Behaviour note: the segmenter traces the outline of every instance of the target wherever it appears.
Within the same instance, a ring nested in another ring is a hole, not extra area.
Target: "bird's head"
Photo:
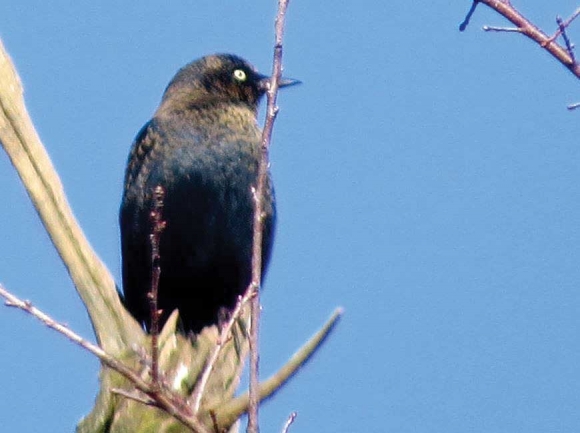
[[[229,54],[217,54],[201,58],[181,68],[168,85],[163,96],[163,102],[169,101],[173,99],[187,100],[190,104],[200,106],[217,102],[224,102],[243,103],[255,110],[261,97],[266,93],[271,77],[259,73],[252,65],[245,60],[237,56]],[[298,80],[283,78],[279,82],[279,87],[285,87],[300,83]]]

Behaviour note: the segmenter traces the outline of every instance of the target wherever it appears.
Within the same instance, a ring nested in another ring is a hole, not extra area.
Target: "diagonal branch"
[[[261,402],[272,397],[286,383],[308,362],[329,336],[339,322],[343,312],[342,308],[336,309],[328,320],[319,331],[314,334],[291,358],[287,363],[274,374],[259,385],[259,398]],[[231,425],[241,416],[248,411],[250,400],[249,393],[246,393],[218,406],[212,408],[208,408],[210,413],[214,413],[218,425]]]
[[[98,346],[91,343],[74,332],[64,325],[57,322],[49,316],[35,307],[28,301],[23,301],[7,291],[4,287],[0,285],[0,296],[6,299],[5,305],[20,309],[35,317],[50,328],[62,334],[67,338],[93,354],[100,359],[103,364],[119,373],[127,379],[140,391],[147,395],[151,400],[141,399],[163,410],[177,419],[193,431],[199,433],[208,433],[207,429],[192,415],[186,406],[180,403],[179,399],[162,390],[157,386],[148,384],[134,371],[116,359]]]
[[[562,46],[556,42],[556,39],[562,32],[580,13],[580,11],[576,11],[571,18],[564,22],[554,36],[550,37],[531,22],[511,5],[508,0],[474,0],[470,9],[464,21],[460,26],[461,31],[465,30],[471,16],[474,12],[477,5],[480,3],[485,5],[498,13],[514,24],[516,29],[510,28],[509,31],[521,33],[533,41],[555,58],[579,79],[580,77],[580,64],[576,62],[574,58],[566,47]],[[502,31],[497,27],[488,27],[487,30]]]

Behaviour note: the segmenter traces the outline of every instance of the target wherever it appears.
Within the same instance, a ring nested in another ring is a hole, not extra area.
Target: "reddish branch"
[[[464,21],[460,26],[461,31],[465,30],[476,7],[480,3],[485,5],[497,12],[515,25],[515,28],[489,27],[483,29],[490,31],[508,31],[521,33],[531,39],[548,52],[569,70],[578,78],[580,78],[580,64],[577,63],[572,52],[572,45],[569,41],[567,36],[565,30],[580,13],[580,8],[567,20],[558,22],[558,29],[552,37],[547,35],[515,9],[511,4],[509,0],[474,0],[471,8]],[[555,41],[562,34],[566,46],[564,47]]]

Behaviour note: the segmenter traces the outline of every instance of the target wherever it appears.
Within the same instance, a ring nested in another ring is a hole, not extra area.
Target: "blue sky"
[[[279,222],[273,259],[263,295],[262,374],[275,371],[338,305],[346,308],[342,323],[316,358],[261,411],[262,432],[279,431],[291,410],[299,413],[291,432],[571,432],[580,426],[580,183],[579,112],[567,112],[566,105],[580,100],[576,77],[519,34],[484,34],[480,26],[507,24],[481,5],[465,33],[457,31],[471,1],[331,3],[293,0],[289,7],[284,58],[286,75],[301,79],[304,85],[281,92],[271,157],[278,202]],[[31,2],[0,3],[0,34],[21,75],[30,112],[63,182],[70,202],[91,243],[119,281],[120,263],[117,217],[124,167],[132,138],[155,110],[164,88],[178,68],[196,58],[213,52],[232,52],[247,58],[263,72],[270,72],[275,1],[233,2],[142,2],[137,6],[115,2]],[[91,409],[97,390],[98,363],[93,357],[20,312],[0,308],[0,413],[4,431],[71,432],[79,419]],[[0,155],[0,179],[4,204],[0,217],[0,282],[87,337],[92,337],[91,325],[66,273],[4,153]],[[537,2],[521,1],[516,5],[543,29],[554,31],[556,14],[566,16],[579,6],[575,1]],[[573,41],[580,42],[580,22],[569,31]]]

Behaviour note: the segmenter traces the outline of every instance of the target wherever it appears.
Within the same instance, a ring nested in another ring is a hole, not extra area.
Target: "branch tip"
[[[289,416],[286,422],[282,431],[282,433],[286,433],[289,431],[289,427],[292,425],[295,420],[297,416],[297,412],[293,411]]]
[[[461,32],[465,31],[469,23],[471,18],[475,11],[478,3],[478,0],[474,0],[462,23],[460,24],[459,29]]]

